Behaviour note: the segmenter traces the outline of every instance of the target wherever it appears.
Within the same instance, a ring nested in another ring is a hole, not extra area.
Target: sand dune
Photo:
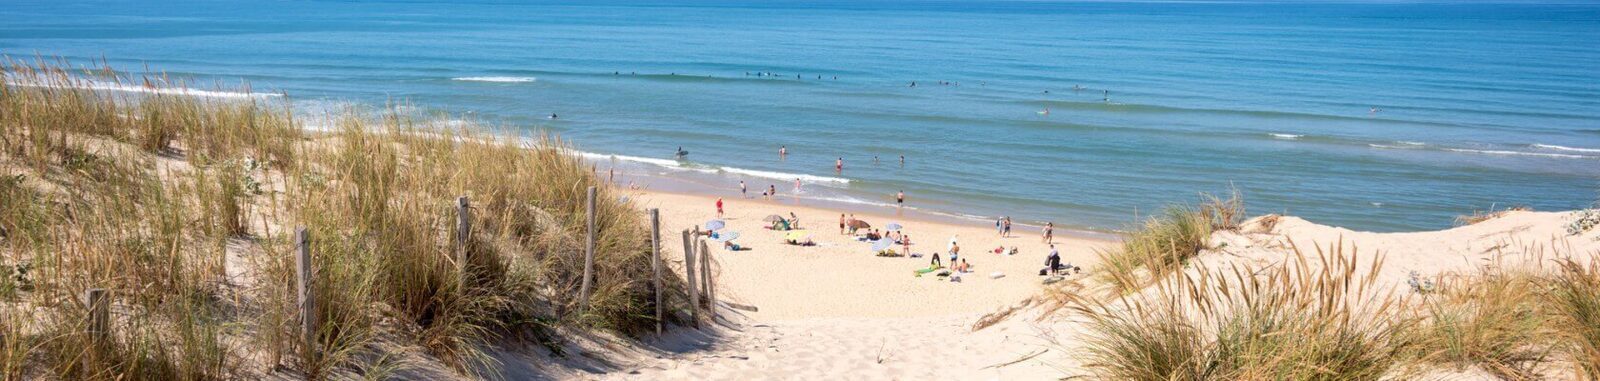
[[[729,225],[754,250],[735,252],[712,250],[720,265],[718,291],[725,300],[758,307],[758,313],[724,308],[724,319],[712,330],[720,337],[692,350],[658,350],[625,362],[623,371],[591,376],[608,379],[1051,379],[1085,374],[1080,343],[1083,327],[1068,316],[1026,309],[989,328],[973,331],[972,324],[985,315],[1031,298],[1044,290],[1036,274],[1047,250],[1035,231],[1022,232],[1019,238],[998,238],[990,225],[908,220],[858,213],[856,217],[876,223],[894,220],[904,223],[915,241],[914,252],[942,249],[952,234],[967,248],[1019,247],[1021,254],[1014,256],[979,253],[966,254],[976,270],[959,283],[911,275],[911,270],[927,265],[926,259],[882,258],[868,254],[867,245],[837,234],[837,211],[754,200],[726,199]],[[1369,233],[1316,224],[1296,217],[1282,217],[1268,230],[1259,218],[1246,222],[1242,233],[1220,232],[1213,235],[1213,247],[1197,259],[1211,267],[1237,263],[1264,265],[1281,261],[1290,254],[1290,240],[1310,253],[1313,246],[1342,242],[1358,246],[1363,253],[1383,254],[1388,262],[1381,277],[1384,281],[1403,282],[1413,270],[1424,276],[1467,271],[1503,259],[1537,256],[1554,246],[1590,261],[1600,246],[1600,231],[1569,237],[1563,229],[1572,214],[1564,212],[1513,212],[1478,224],[1440,231],[1405,233]],[[661,207],[666,231],[676,232],[714,217],[713,197],[643,192],[635,195],[643,207]],[[760,229],[762,216],[792,212],[816,230],[817,247],[777,245],[781,233]],[[1094,251],[1116,244],[1110,240],[1078,239],[1058,241],[1065,260],[1090,269],[1094,264]],[[1472,379],[1485,377],[1479,372],[1437,373],[1438,379]],[[664,242],[670,249],[682,248],[675,232]],[[998,280],[982,276],[995,270],[1007,274]],[[681,250],[672,250],[672,258],[681,261]]]

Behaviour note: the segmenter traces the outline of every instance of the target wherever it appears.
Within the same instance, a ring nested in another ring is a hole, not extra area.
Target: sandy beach
[[[1076,319],[1021,302],[1044,293],[1038,273],[1048,249],[1035,229],[1022,230],[1005,239],[980,221],[969,224],[917,220],[871,213],[854,214],[878,227],[889,221],[901,222],[916,243],[913,252],[942,251],[951,236],[957,236],[974,270],[957,283],[930,276],[914,277],[911,270],[927,266],[927,259],[873,257],[867,245],[837,232],[837,210],[734,197],[724,199],[728,229],[742,234],[736,241],[751,247],[748,251],[711,250],[717,262],[718,295],[721,301],[756,307],[756,312],[723,305],[718,323],[707,330],[714,340],[686,330],[657,339],[661,349],[634,354],[620,372],[572,376],[611,379],[976,379],[980,380],[1049,379],[1086,375],[1085,325]],[[1365,258],[1385,257],[1388,264],[1378,279],[1381,285],[1402,286],[1412,271],[1425,278],[1475,271],[1479,267],[1550,255],[1553,246],[1565,253],[1591,253],[1600,249],[1600,231],[1568,239],[1561,231],[1572,215],[1567,212],[1513,212],[1476,224],[1446,230],[1402,233],[1371,233],[1318,224],[1294,217],[1282,217],[1268,227],[1258,218],[1246,222],[1240,232],[1217,232],[1212,247],[1196,259],[1216,269],[1234,264],[1267,266],[1293,256],[1290,242],[1313,254],[1316,247],[1340,243],[1357,246]],[[639,207],[662,209],[664,244],[672,261],[682,261],[680,231],[715,218],[715,196],[633,191]],[[817,246],[801,247],[778,243],[784,233],[763,229],[763,216],[797,214],[805,227],[814,230]],[[1114,241],[1079,237],[1055,240],[1064,261],[1088,269],[1096,268],[1096,251],[1117,245]],[[1494,379],[1482,370],[1437,370],[1416,374],[1423,379]],[[989,314],[1018,307],[1017,312],[989,327],[974,330],[974,323]],[[984,251],[1001,245],[1019,247],[1018,255],[998,255]],[[685,344],[685,335],[700,337],[694,344]],[[998,271],[1006,276],[992,280],[987,274]],[[1586,254],[1577,257],[1581,263],[1594,259]]]
[[[956,283],[934,275],[914,276],[912,271],[929,266],[929,258],[876,257],[868,244],[839,233],[837,220],[844,211],[733,196],[724,198],[726,231],[741,233],[735,241],[750,248],[739,252],[712,248],[717,265],[717,290],[720,301],[755,307],[755,311],[725,307],[715,329],[720,338],[696,350],[661,352],[632,364],[633,371],[609,373],[603,377],[618,379],[1039,379],[1060,377],[1061,359],[1049,355],[1049,361],[1015,361],[1049,352],[1054,329],[1022,319],[973,333],[971,325],[984,315],[1018,303],[1042,292],[1040,275],[1049,249],[1038,229],[1014,227],[1011,237],[1002,238],[982,221],[963,224],[857,212],[854,216],[879,228],[892,221],[904,225],[915,253],[944,252],[951,237],[956,237],[972,270]],[[715,197],[650,191],[632,191],[639,208],[661,208],[664,251],[671,262],[682,262],[680,231],[715,219]],[[1112,246],[1113,241],[1080,237],[1061,238],[1059,231],[1054,242],[1064,261],[1087,269],[1095,264],[1095,251]],[[804,247],[780,243],[786,232],[764,229],[763,216],[793,212],[817,244]],[[1015,255],[989,253],[998,246],[1019,249]]]
[[[736,252],[716,248],[711,252],[720,265],[718,289],[726,291],[726,300],[758,307],[751,317],[766,321],[816,318],[868,318],[935,317],[993,311],[1039,293],[1042,277],[1038,276],[1050,249],[1037,229],[1014,227],[1011,237],[1000,238],[994,228],[977,221],[967,225],[793,205],[735,196],[723,197],[727,231],[741,234],[735,241],[750,249]],[[929,267],[930,257],[877,257],[870,251],[870,244],[839,233],[838,220],[841,213],[850,214],[879,228],[891,222],[901,223],[912,241],[911,251],[921,254],[944,252],[952,237],[956,237],[964,259],[973,267],[959,282],[948,282],[932,275],[916,277],[912,271]],[[715,197],[640,191],[634,194],[641,208],[661,208],[664,241],[677,260],[682,260],[680,231],[716,219]],[[1062,236],[1059,232],[1053,242],[1063,261],[1089,270],[1095,262],[1095,250],[1111,246],[1114,241]],[[787,217],[791,212],[798,216],[804,229],[811,232],[816,245],[803,247],[781,243],[786,232],[765,229],[764,217],[775,214]],[[992,249],[1017,247],[1018,254],[994,254]],[[996,271],[1004,277],[990,278]]]

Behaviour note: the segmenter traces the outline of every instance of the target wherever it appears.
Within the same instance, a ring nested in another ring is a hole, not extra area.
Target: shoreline
[[[744,200],[781,204],[871,212],[882,216],[952,224],[975,225],[992,224],[999,215],[1010,215],[1017,230],[1041,230],[1046,222],[1054,222],[1057,237],[1068,236],[1092,239],[1117,240],[1121,230],[1097,228],[1068,221],[1045,221],[1018,217],[1013,213],[1000,213],[994,217],[942,209],[939,202],[921,203],[918,195],[908,194],[907,199],[913,201],[897,207],[886,194],[884,203],[859,198],[847,188],[856,180],[800,174],[804,191],[798,194],[793,191],[792,180],[784,181],[770,175],[759,176],[743,173],[751,170],[731,169],[725,167],[699,168],[695,163],[590,152],[572,148],[573,153],[591,164],[601,178],[606,178],[612,169],[616,171],[612,184],[620,189],[712,197],[737,198],[741,196],[737,189],[739,180],[745,180],[750,190]],[[777,195],[771,200],[763,200],[760,195],[764,189],[756,185],[759,180],[771,185],[784,184],[777,188]]]

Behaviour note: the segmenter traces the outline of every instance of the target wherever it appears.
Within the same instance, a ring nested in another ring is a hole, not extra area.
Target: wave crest
[[[525,83],[538,81],[536,77],[524,77],[502,76],[476,76],[474,77],[461,77],[451,78],[455,81],[478,82],[507,83]]]

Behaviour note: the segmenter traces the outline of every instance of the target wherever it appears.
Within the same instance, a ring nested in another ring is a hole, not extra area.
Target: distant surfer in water
[[[558,115],[554,113],[552,113],[549,117],[549,119],[558,119]]]
[[[916,83],[915,81],[911,81],[908,87],[916,87]]]
[[[675,158],[676,156],[679,160],[684,158],[688,155],[688,151],[686,151],[680,146],[675,153]]]

